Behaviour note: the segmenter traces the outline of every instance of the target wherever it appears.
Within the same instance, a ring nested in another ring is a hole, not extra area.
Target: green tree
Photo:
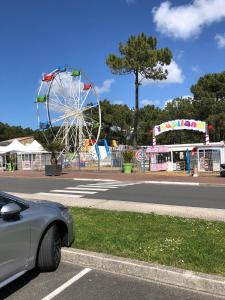
[[[198,82],[194,85],[192,85],[191,90],[194,96],[194,99],[198,101],[204,101],[204,99],[213,99],[217,101],[225,100],[225,72],[221,72],[223,73],[217,73],[207,74],[204,76],[199,78]]]
[[[64,146],[63,144],[58,141],[56,141],[52,140],[47,142],[43,145],[46,151],[50,152],[51,156],[50,160],[52,165],[57,165],[58,163],[58,157],[59,153],[63,150]]]
[[[160,108],[155,107],[154,105],[147,105],[140,109],[139,117],[140,121],[139,138],[141,145],[148,145],[152,144],[153,137],[153,133],[152,130],[154,126],[161,123],[162,116],[162,112]]]
[[[133,124],[133,111],[126,105],[117,104],[113,104],[112,107],[112,117],[113,123],[112,121],[113,126],[110,129],[116,128],[116,130],[114,130],[114,134],[113,138],[117,140],[118,140],[119,143],[124,144],[130,144],[131,140],[130,138],[131,136]]]
[[[225,121],[225,72],[217,73],[207,74],[202,77],[200,77],[196,84],[191,86],[191,91],[194,96],[193,103],[198,119],[206,121],[208,123],[213,125],[214,129],[210,132],[210,141],[219,141],[224,140],[225,124],[224,119]]]
[[[130,74],[134,74],[135,82],[135,102],[134,125],[134,132],[133,143],[135,147],[137,145],[138,133],[139,105],[139,87],[143,78],[147,79],[160,80],[166,79],[168,72],[163,67],[170,64],[172,57],[171,51],[167,48],[157,49],[157,39],[154,37],[149,37],[142,33],[136,36],[131,35],[127,40],[126,44],[119,43],[119,50],[121,57],[111,54],[107,57],[106,63],[110,68],[112,73],[121,75]]]
[[[111,104],[108,100],[104,100],[100,102],[102,117],[102,129],[101,133],[100,138],[104,138],[108,140],[109,142],[113,139],[117,140],[118,142],[123,144],[127,143],[127,137],[129,137],[132,130],[133,120],[133,111],[126,105],[115,104]]]
[[[170,120],[185,118],[186,119],[195,119],[196,115],[195,110],[193,104],[193,99],[190,97],[186,98],[176,98],[172,100],[173,101],[167,103],[163,111],[164,111],[167,121]]]
[[[33,136],[34,132],[32,129],[28,128],[23,128],[20,126],[10,126],[9,124],[0,122],[0,141],[2,141],[15,138],[29,136]]]

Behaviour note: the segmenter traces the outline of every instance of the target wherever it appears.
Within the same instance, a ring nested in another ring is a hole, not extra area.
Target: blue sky
[[[173,0],[169,1],[149,0],[90,0],[84,1],[76,0],[19,0],[1,1],[0,12],[0,41],[1,57],[0,81],[1,91],[1,122],[6,122],[12,125],[19,125],[36,129],[38,126],[34,102],[42,74],[50,72],[58,66],[66,64],[84,70],[96,87],[99,94],[100,99],[107,99],[114,103],[123,103],[134,107],[134,88],[132,75],[124,76],[113,76],[105,63],[108,53],[118,54],[118,42],[125,42],[131,34],[135,35],[143,32],[148,35],[156,36],[158,40],[158,47],[169,47],[173,53],[173,60],[170,67],[168,80],[160,83],[144,82],[140,89],[140,106],[147,104],[154,104],[162,108],[166,101],[175,97],[190,95],[190,86],[195,83],[199,77],[207,73],[222,72],[225,68],[225,0]]]

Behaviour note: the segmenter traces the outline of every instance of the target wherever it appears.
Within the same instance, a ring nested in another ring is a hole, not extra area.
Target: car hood
[[[30,204],[33,206],[40,206],[44,207],[43,206],[55,209],[65,210],[63,209],[67,208],[63,205],[59,203],[45,200],[39,200],[37,201],[29,201],[29,205]]]

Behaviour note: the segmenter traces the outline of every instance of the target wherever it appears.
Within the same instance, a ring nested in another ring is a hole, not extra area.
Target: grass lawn
[[[102,210],[81,208],[70,208],[75,220],[75,243],[71,246],[81,249],[99,252],[151,262],[202,272],[206,273],[217,274],[225,276],[225,223],[221,222],[214,222],[199,220],[149,214],[122,212],[118,212]]]

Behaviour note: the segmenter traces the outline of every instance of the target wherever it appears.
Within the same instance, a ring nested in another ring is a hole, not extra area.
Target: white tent
[[[38,143],[35,139],[31,144],[25,145],[26,150],[24,150],[28,153],[47,153],[40,143]]]
[[[5,148],[7,147],[3,146],[0,146],[0,154],[5,154],[6,153]]]
[[[16,139],[14,139],[12,143],[5,147],[4,146],[5,150],[4,148],[5,153],[10,152],[26,152],[26,147]]]

